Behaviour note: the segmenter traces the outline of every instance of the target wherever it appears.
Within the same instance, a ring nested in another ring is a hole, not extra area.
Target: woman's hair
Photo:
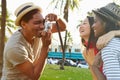
[[[90,26],[90,35],[88,40],[88,44],[86,46],[85,41],[82,37],[82,43],[87,49],[87,51],[90,47],[91,42],[94,47],[96,43],[96,37],[95,39],[94,32],[92,26],[94,22],[94,17],[87,16],[88,21]]]

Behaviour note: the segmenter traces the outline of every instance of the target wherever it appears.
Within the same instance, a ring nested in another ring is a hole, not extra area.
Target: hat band
[[[29,5],[27,6],[26,6],[18,12],[17,16],[23,11],[28,8],[32,6]]]

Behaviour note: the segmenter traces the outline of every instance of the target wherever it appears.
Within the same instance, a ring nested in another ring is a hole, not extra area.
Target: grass
[[[90,73],[88,69],[80,68],[75,67],[65,66],[65,70],[60,70],[59,68],[60,66],[59,65],[55,65],[47,64],[43,73],[40,79],[38,80],[92,80],[91,74]]]

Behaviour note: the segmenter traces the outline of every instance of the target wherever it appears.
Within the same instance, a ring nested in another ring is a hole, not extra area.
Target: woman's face
[[[81,24],[79,30],[81,38],[83,38],[83,39],[88,41],[90,34],[90,25],[87,17]]]
[[[95,37],[99,37],[105,33],[105,22],[102,21],[99,17],[95,16],[94,20],[95,18],[94,22],[93,26],[92,26],[94,31]]]

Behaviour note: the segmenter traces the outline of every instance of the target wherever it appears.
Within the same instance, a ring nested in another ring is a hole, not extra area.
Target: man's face
[[[105,33],[105,24],[99,17],[95,16],[95,21],[92,27],[93,27],[94,31],[95,37],[99,37]]]
[[[42,36],[41,33],[44,29],[44,19],[41,13],[39,12],[35,14],[34,14],[32,19],[30,20],[26,23],[25,24],[25,32],[26,30],[28,34],[29,32],[30,36],[41,37]]]

